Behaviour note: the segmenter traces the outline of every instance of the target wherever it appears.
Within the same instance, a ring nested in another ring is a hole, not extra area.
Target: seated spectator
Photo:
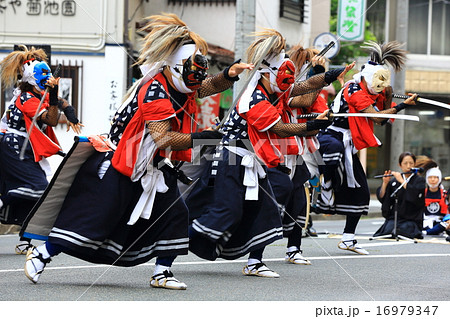
[[[425,235],[439,235],[443,233],[445,231],[448,236],[446,241],[450,241],[448,239],[450,236],[450,214],[447,214],[440,222],[436,224],[431,228],[429,228],[423,231],[424,236]]]
[[[446,192],[441,184],[442,180],[442,173],[438,167],[434,167],[427,170],[426,175],[426,180],[427,186],[425,190],[425,202],[424,213],[423,230],[427,231],[427,230],[431,229],[442,221],[443,217],[447,214],[448,206],[446,202]]]
[[[384,224],[375,232],[374,237],[393,234],[395,225],[395,214],[397,210],[397,225],[395,234],[404,236],[410,238],[423,238],[421,230],[423,226],[423,210],[425,203],[424,199],[425,185],[425,179],[417,174],[411,175],[411,168],[415,167],[415,163],[416,159],[415,155],[409,152],[404,152],[399,157],[399,163],[402,173],[389,170],[385,171],[382,184],[377,190],[377,197],[382,204],[382,213],[385,220]],[[392,194],[402,185],[395,195]]]

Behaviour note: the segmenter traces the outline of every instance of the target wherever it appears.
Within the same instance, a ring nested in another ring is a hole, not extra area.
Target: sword
[[[36,120],[39,114],[44,100],[48,93],[49,89],[49,87],[47,86],[41,99],[35,114],[33,117],[32,122],[25,138],[21,151],[19,155],[20,160],[24,160],[24,154],[29,141],[29,135],[30,135],[33,128],[36,124]],[[58,64],[58,65],[53,75],[54,78],[58,77],[61,68],[61,64]]]
[[[352,28],[357,20],[355,20],[336,40],[336,42],[332,41],[324,48],[316,55],[320,57],[321,57],[325,55],[335,44],[338,41]],[[309,63],[303,72],[296,77],[295,82],[298,82],[309,70],[312,66],[312,63]],[[376,0],[365,11],[359,16],[358,21],[375,3],[379,0]]]
[[[255,74],[258,70],[261,64],[274,43],[276,39],[276,36],[272,36],[269,41],[269,43],[262,53],[260,59],[254,67],[253,69],[248,75],[241,90],[236,97],[227,112],[224,116],[220,123],[216,127],[221,128],[223,124],[227,121],[229,116],[234,108],[237,104],[242,95],[245,91],[248,85]]]
[[[418,122],[420,120],[418,116],[401,114],[385,114],[383,113],[379,114],[375,113],[333,113],[329,112],[328,117],[330,119],[341,117],[354,117],[377,118],[383,118],[394,119],[407,120],[416,121]],[[314,113],[310,113],[312,114],[305,114],[299,115],[298,114],[297,119],[314,119],[320,114]]]
[[[450,109],[450,105],[442,102],[436,101],[430,99],[419,97],[416,99],[419,103],[420,102],[437,106],[442,107],[448,109]],[[395,98],[403,99],[407,99],[411,96],[409,96],[398,94],[393,94],[394,99]]]
[[[306,215],[305,224],[303,228],[303,230],[307,231],[309,220],[311,208],[310,206],[311,204],[311,196],[309,188],[307,184],[305,183],[304,187],[306,196],[306,202],[307,200],[306,207]]]
[[[325,55],[335,44],[335,43],[336,42],[332,41],[323,49],[316,55],[319,57],[321,57]],[[302,77],[311,69],[312,65],[312,63],[308,63],[307,67],[295,78],[295,82],[299,82]]]

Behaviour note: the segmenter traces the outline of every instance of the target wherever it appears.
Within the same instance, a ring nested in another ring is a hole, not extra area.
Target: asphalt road
[[[429,306],[450,300],[450,245],[443,236],[430,237],[417,243],[389,239],[368,240],[383,221],[378,218],[361,219],[357,229],[357,240],[370,253],[367,257],[336,248],[344,225],[344,220],[321,220],[313,222],[319,237],[303,238],[302,250],[313,264],[309,266],[288,264],[284,260],[286,240],[276,242],[266,248],[265,261],[268,266],[279,273],[281,277],[276,279],[243,276],[241,271],[246,262],[245,258],[233,261],[220,260],[213,262],[202,260],[192,254],[178,257],[172,269],[176,277],[189,285],[186,291],[173,291],[149,287],[149,280],[153,271],[154,260],[146,264],[130,268],[91,264],[63,254],[56,257],[46,268],[37,285],[32,283],[24,276],[23,267],[26,256],[13,254],[18,235],[0,235],[0,300],[5,301],[230,301],[260,301],[261,309],[268,305],[265,301],[299,302],[303,306],[286,309],[292,303],[281,303],[280,312],[298,312],[300,308],[318,318],[317,310],[332,316],[329,309],[321,309],[333,304],[344,305],[350,318],[352,305],[372,305],[371,314],[375,315],[375,305],[384,305],[392,301],[404,301],[408,304],[419,304],[424,301]]]

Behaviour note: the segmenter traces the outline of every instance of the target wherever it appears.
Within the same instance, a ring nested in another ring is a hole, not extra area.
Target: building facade
[[[132,66],[138,55],[143,34],[139,30],[145,17],[163,12],[175,13],[208,42],[210,49],[209,56],[211,63],[210,73],[214,74],[244,54],[237,47],[242,39],[236,35],[240,23],[252,23],[247,29],[273,28],[279,30],[285,37],[289,46],[301,43],[305,46],[311,46],[317,35],[329,31],[331,1],[299,0],[82,0],[28,0],[24,1],[0,1],[0,60],[13,50],[14,46],[20,44],[50,47],[52,69],[58,64],[63,64],[61,88],[63,96],[70,99],[85,127],[82,133],[88,135],[109,132],[110,120],[119,106],[123,95],[134,79],[140,76],[137,68]],[[396,39],[397,4],[404,1],[408,7],[408,59],[405,80],[405,91],[419,93],[424,97],[450,103],[450,5],[447,1],[427,0],[367,0],[367,18],[379,41]],[[404,129],[404,145],[402,149],[430,156],[439,163],[444,175],[450,175],[450,165],[449,160],[450,114],[448,110],[422,105],[406,112],[419,115],[421,119],[420,123],[407,123]],[[366,166],[368,178],[390,167],[390,142],[393,136],[390,127],[376,127],[376,134],[384,143],[384,147],[367,150]],[[64,150],[69,150],[73,140],[73,135],[65,133],[65,127],[61,124],[56,131]],[[11,96],[11,89],[3,87],[0,102],[2,113]],[[229,105],[233,97],[229,93],[214,101],[207,102]],[[239,12],[243,6],[250,12],[239,20]]]
[[[370,23],[370,27],[380,41],[389,41],[397,39],[399,15],[403,15],[407,34],[405,48],[408,52],[405,75],[404,92],[395,92],[402,94],[409,92],[418,94],[423,97],[450,104],[450,5],[449,1],[429,0],[368,0],[367,6],[374,4],[367,16]],[[390,126],[376,127],[376,135],[385,143],[381,148],[368,150],[367,159],[367,169],[368,177],[382,173],[386,169],[399,169],[393,163],[401,152],[410,151],[417,155],[424,155],[430,157],[437,162],[444,176],[450,175],[450,110],[421,103],[407,110],[406,113],[419,116],[420,122],[405,122],[403,132],[403,146],[394,152],[391,150],[390,143],[395,137]],[[373,186],[379,185],[379,181],[371,180]],[[406,11],[398,11],[402,4]],[[444,181],[444,185],[448,188],[450,183]]]

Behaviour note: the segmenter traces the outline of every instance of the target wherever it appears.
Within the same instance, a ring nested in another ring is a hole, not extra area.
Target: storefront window
[[[448,1],[434,0],[409,0],[408,33],[408,42],[407,47],[410,52],[414,54],[450,55],[450,4]]]
[[[410,0],[409,3],[408,30],[408,35],[407,48],[411,53],[420,54],[426,54],[427,52],[428,12],[429,4],[429,0]]]
[[[450,111],[443,108],[421,104],[420,106],[412,109],[408,114],[416,115],[420,117],[420,122],[405,125],[405,131],[404,138],[405,148],[417,155],[425,155],[437,162],[444,176],[450,175]],[[434,99],[449,103],[448,99],[446,101],[441,98],[437,97]]]

